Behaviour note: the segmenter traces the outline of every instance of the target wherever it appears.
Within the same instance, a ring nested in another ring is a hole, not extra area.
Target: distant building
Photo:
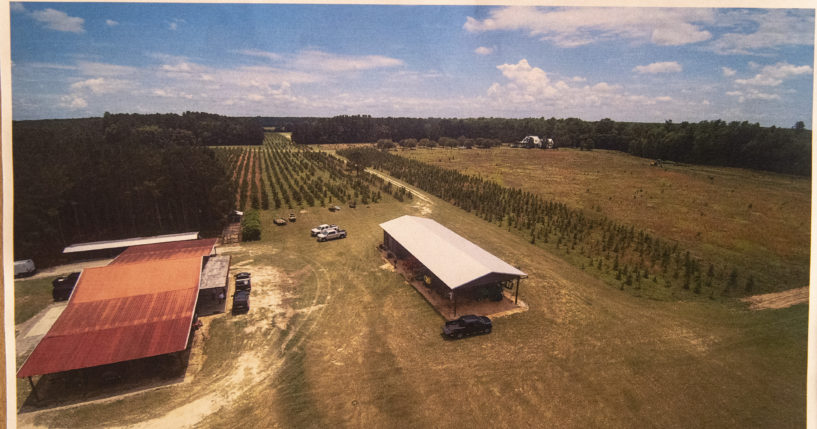
[[[532,148],[541,148],[542,146],[542,140],[537,136],[528,135],[520,143],[521,147]]]

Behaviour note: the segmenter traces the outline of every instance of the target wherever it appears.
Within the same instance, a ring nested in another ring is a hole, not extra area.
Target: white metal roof
[[[163,235],[148,237],[139,237],[126,239],[73,244],[64,249],[62,253],[72,253],[126,247],[149,244],[190,240],[194,240],[199,238],[199,232],[189,232]]]
[[[385,231],[450,288],[454,289],[491,273],[504,274],[515,276],[525,276],[526,274],[498,258],[459,235],[431,219],[406,215],[381,224],[380,225]]]

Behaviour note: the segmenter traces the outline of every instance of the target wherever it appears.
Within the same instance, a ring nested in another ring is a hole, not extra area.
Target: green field
[[[752,274],[757,286],[753,292],[771,292],[807,286],[809,279],[810,223],[810,178],[739,169],[690,165],[666,164],[662,167],[650,166],[650,160],[612,151],[582,151],[571,149],[547,150],[531,150],[502,147],[491,149],[460,150],[439,148],[400,151],[399,155],[495,181],[504,186],[519,188],[584,211],[590,215],[604,216],[621,224],[634,226],[662,239],[676,242],[706,263],[713,263],[715,267],[736,267],[742,281]]]
[[[263,240],[220,248],[219,253],[232,255],[232,272],[253,272],[252,310],[246,315],[218,315],[205,318],[206,327],[198,334],[185,382],[106,401],[34,412],[26,408],[18,417],[23,425],[91,427],[143,423],[139,427],[437,427],[497,426],[502,427],[801,427],[805,425],[806,383],[807,304],[780,310],[750,311],[739,301],[655,301],[624,294],[521,237],[432,197],[429,204],[417,198],[403,203],[392,200],[333,213],[317,206],[300,210],[297,223],[277,228],[271,220],[284,212],[262,211]],[[378,224],[404,214],[428,215],[529,274],[519,293],[531,310],[495,320],[493,334],[456,341],[444,341],[439,334],[443,320],[400,276],[386,269],[376,249],[383,236]],[[342,224],[350,238],[324,243],[309,238],[308,229],[323,222]]]

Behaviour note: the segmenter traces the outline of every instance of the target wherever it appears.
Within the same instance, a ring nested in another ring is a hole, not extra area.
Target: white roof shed
[[[67,247],[62,251],[66,254],[81,252],[120,248],[140,245],[161,243],[191,240],[195,240],[199,238],[199,232],[189,232],[163,235],[148,237],[140,237],[118,240],[103,241],[73,244]]]
[[[406,215],[381,224],[384,231],[388,234],[451,289],[453,289],[470,284],[479,279],[491,275],[505,275],[511,277],[525,277],[525,273],[505,262],[459,235],[431,219]]]

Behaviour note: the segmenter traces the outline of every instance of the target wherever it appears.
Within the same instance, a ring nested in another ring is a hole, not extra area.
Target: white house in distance
[[[522,147],[529,148],[533,148],[552,149],[555,145],[554,141],[550,138],[543,140],[537,136],[529,135],[524,138],[519,144]]]

